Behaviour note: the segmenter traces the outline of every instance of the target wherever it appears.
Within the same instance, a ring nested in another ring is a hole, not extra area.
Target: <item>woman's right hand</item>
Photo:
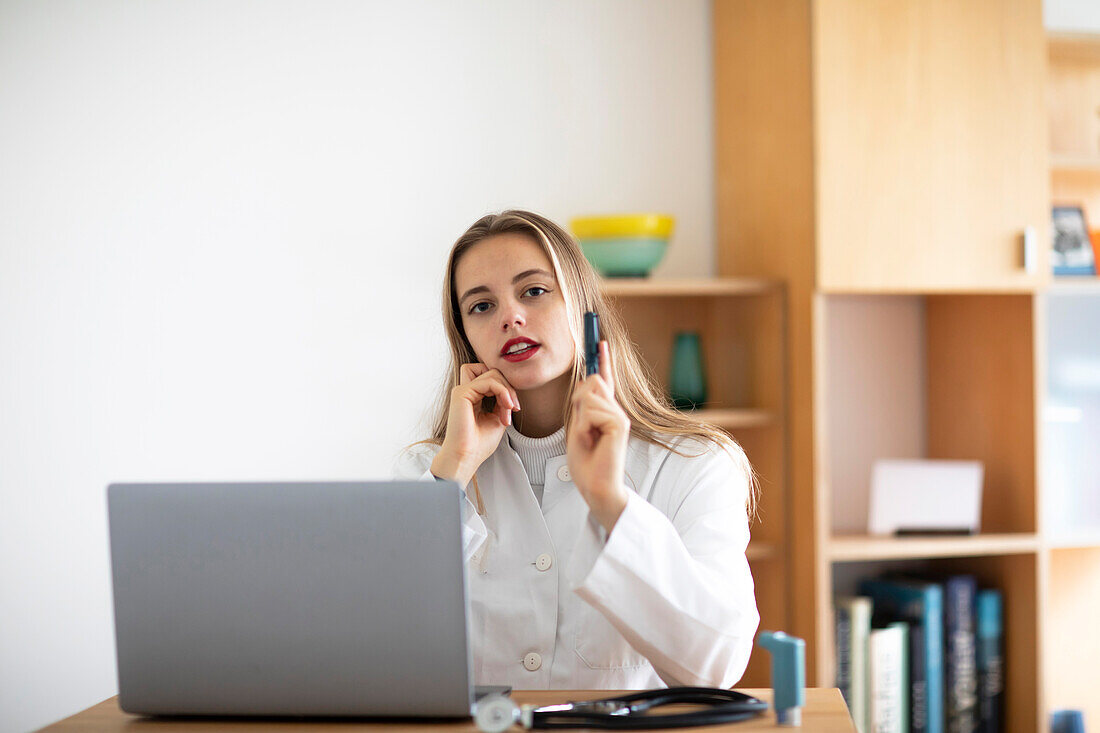
[[[511,411],[521,409],[517,393],[498,369],[490,369],[483,363],[471,363],[460,366],[460,384],[451,390],[446,436],[442,448],[433,461],[431,471],[436,476],[457,481],[462,488],[466,486],[479,466],[497,448],[506,426],[511,423]],[[482,412],[482,401],[489,397],[495,398],[497,404],[491,412]]]

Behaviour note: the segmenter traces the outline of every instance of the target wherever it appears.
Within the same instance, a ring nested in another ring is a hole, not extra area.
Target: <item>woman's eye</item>
[[[483,301],[472,305],[467,313],[472,314],[485,313],[491,304],[487,302]],[[524,291],[524,295],[531,293],[533,291],[540,291],[532,297],[538,297],[550,291],[540,286],[532,286]],[[481,310],[481,306],[485,306],[485,308]]]

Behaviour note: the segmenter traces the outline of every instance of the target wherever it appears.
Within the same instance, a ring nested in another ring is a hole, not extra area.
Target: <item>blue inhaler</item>
[[[801,726],[801,709],[804,704],[805,672],[805,643],[802,639],[790,636],[781,631],[773,632],[763,631],[757,637],[758,643],[771,653],[771,671],[773,694],[773,706],[775,710],[778,724],[782,726]]]
[[[585,377],[599,373],[599,344],[600,340],[598,315],[594,312],[589,311],[584,313],[584,331]]]

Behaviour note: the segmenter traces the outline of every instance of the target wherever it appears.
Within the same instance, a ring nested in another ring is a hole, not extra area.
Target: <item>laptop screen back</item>
[[[460,492],[453,482],[405,482],[114,484],[107,488],[121,707],[128,712],[151,714],[383,716],[468,716],[470,709],[471,662],[467,642],[466,581],[461,546]]]

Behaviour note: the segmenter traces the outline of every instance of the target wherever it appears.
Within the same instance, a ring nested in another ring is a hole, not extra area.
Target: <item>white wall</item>
[[[658,275],[712,274],[713,256],[709,7],[706,1],[311,2],[224,0],[0,2],[0,731],[20,731],[43,725],[116,694],[104,487],[118,480],[369,478],[387,476],[397,448],[421,436],[417,423],[436,391],[445,363],[438,305],[444,255],[458,234],[483,213],[513,206],[533,208],[561,222],[584,212],[659,210],[677,215],[679,230]]]

